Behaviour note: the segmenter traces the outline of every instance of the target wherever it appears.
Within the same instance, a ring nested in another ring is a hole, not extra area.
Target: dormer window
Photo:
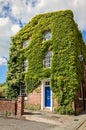
[[[23,44],[23,48],[25,48],[28,44],[30,40],[29,38],[28,40],[26,40]]]
[[[43,61],[44,68],[46,68],[50,67],[51,63],[52,53],[52,51],[48,51],[46,55],[45,56],[44,60]]]
[[[28,63],[26,59],[24,62],[24,71],[28,71],[27,70]]]
[[[46,32],[44,35],[44,40],[50,40],[51,36],[51,33],[50,32]]]

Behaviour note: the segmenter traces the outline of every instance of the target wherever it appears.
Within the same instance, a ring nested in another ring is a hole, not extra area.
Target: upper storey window
[[[28,44],[30,40],[29,38],[28,40],[26,40],[23,44],[23,48],[25,48]]]
[[[43,62],[44,68],[46,68],[50,67],[51,63],[52,53],[52,51],[48,51],[50,52],[46,52],[48,53],[46,54],[44,59]]]
[[[50,40],[51,36],[51,33],[50,32],[46,32],[44,35],[44,40]]]
[[[28,63],[27,60],[24,60],[24,71],[28,71],[27,70]]]

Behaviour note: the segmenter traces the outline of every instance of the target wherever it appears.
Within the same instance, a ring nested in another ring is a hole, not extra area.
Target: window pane
[[[44,35],[44,39],[47,40],[49,40],[51,38],[51,34],[52,33],[48,32]]]
[[[45,84],[46,85],[50,85],[50,81],[46,81]]]
[[[23,48],[25,48],[28,44],[30,40],[29,39],[27,40],[23,43]]]
[[[28,70],[27,69],[27,60],[25,60],[24,63],[24,71]]]
[[[44,61],[44,67],[46,68],[50,67],[51,60],[52,54],[52,52],[50,50],[46,55]]]

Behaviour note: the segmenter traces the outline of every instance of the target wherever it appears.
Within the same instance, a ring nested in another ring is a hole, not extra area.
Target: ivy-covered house
[[[84,70],[84,66],[86,55],[86,48],[82,38],[82,36],[73,18],[73,14],[71,10],[64,10],[66,11],[61,11],[42,14],[40,14],[36,16],[17,33],[12,39],[8,64],[7,82],[9,87],[8,88],[8,97],[11,98],[17,97],[20,93],[24,93],[25,87],[28,96],[28,100],[27,102],[30,106],[30,104],[35,105],[39,105],[40,106],[42,110],[47,109],[52,111],[55,109],[62,113],[72,113],[76,110],[76,106],[78,108],[77,111],[85,108],[85,100],[82,99],[85,98],[85,94],[83,98],[83,93],[85,93],[85,83],[84,76],[85,78]],[[84,89],[84,91],[81,90]]]

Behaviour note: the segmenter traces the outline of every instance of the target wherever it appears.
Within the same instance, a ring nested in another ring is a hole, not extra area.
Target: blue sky
[[[82,35],[86,45],[86,30],[84,30],[83,32],[82,30]]]
[[[0,65],[0,83],[4,83],[6,79],[7,66],[6,65],[2,65],[1,67]]]
[[[0,57],[0,83],[4,83],[6,79],[7,66],[7,58],[6,57],[2,57],[1,59]]]
[[[9,52],[10,42],[10,37],[11,37],[17,33],[25,24],[29,22],[31,18],[37,14],[48,12],[63,10],[70,9],[73,11],[74,15],[74,19],[77,24],[78,24],[78,28],[81,30],[83,37],[83,38],[86,44],[86,14],[85,16],[86,8],[86,1],[84,0],[52,0],[18,0],[17,2],[14,0],[0,0],[0,35],[0,83],[5,81],[6,77],[7,66],[6,61],[7,63],[7,59],[9,56]]]

